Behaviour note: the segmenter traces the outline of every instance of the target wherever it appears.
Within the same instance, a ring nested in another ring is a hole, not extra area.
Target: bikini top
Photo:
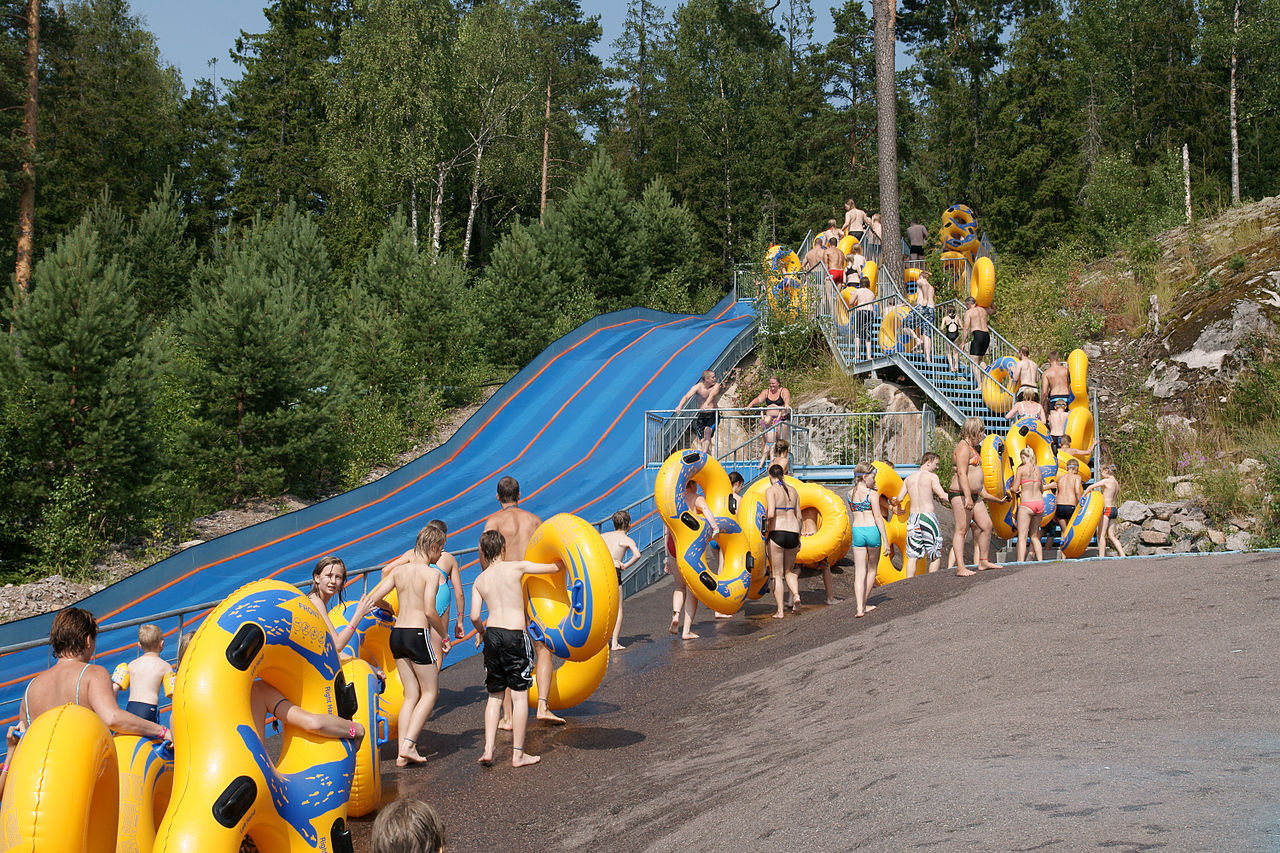
[[[771,406],[775,406],[779,405],[783,403],[783,398],[779,391],[779,396],[775,398],[770,396],[766,396],[764,400],[765,403]]]
[[[849,500],[850,509],[855,512],[871,511],[871,497],[869,493],[868,496],[862,501]]]
[[[436,610],[438,615],[444,615],[449,609],[450,602],[452,595],[452,591],[449,586],[449,575],[435,563],[431,563],[430,567],[435,569],[442,575],[442,581],[437,590],[435,604]]]
[[[794,505],[790,506],[786,506],[775,504],[775,511],[793,511],[799,508]],[[790,491],[784,484],[782,487],[788,498],[790,497]]]
[[[23,701],[27,727],[29,728],[31,724],[30,707],[28,696],[30,687],[34,680],[33,678],[24,691]],[[77,679],[76,686],[75,698],[72,704],[79,705],[79,697],[80,687],[84,674],[92,664],[85,664],[80,673]]]

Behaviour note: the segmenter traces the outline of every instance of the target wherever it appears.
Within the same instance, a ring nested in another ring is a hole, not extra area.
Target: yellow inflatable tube
[[[173,757],[172,745],[133,735],[121,735],[114,738],[119,774],[119,826],[115,853],[149,853],[153,850],[156,831],[170,801],[173,777]]]
[[[571,708],[585,701],[592,695],[602,682],[607,670],[610,656],[610,647],[606,644],[600,651],[586,661],[577,661],[567,660],[553,670],[548,698],[548,707],[554,710]],[[536,707],[539,695],[536,681],[527,693],[530,707]]]
[[[387,739],[388,726],[386,713],[380,709],[381,682],[372,666],[364,659],[354,658],[341,665],[344,680],[355,689],[358,708],[357,720],[365,727],[366,737],[357,745],[355,762],[347,813],[355,818],[374,813],[381,806],[382,792],[379,744]]]
[[[993,532],[1002,539],[1011,540],[1016,536],[1016,503],[1010,494],[1005,500],[997,502],[988,502],[988,511],[993,524]]]
[[[994,299],[995,274],[994,265],[990,258],[982,257],[974,261],[970,284],[970,295],[980,307],[989,308],[993,305]]]
[[[877,294],[878,282],[878,265],[876,261],[870,260],[865,263],[862,275],[868,279],[868,288],[875,294]]]
[[[876,460],[873,464],[876,469],[876,491],[881,501],[881,509],[885,522],[886,540],[899,554],[903,568],[899,569],[894,566],[890,555],[882,554],[877,567],[876,580],[878,585],[884,585],[927,572],[927,562],[922,559],[915,560],[915,566],[909,566],[905,551],[906,535],[910,509],[910,496],[904,496],[900,514],[894,513],[888,503],[888,499],[895,498],[902,488],[903,481],[892,467],[885,463]]]
[[[717,460],[699,451],[685,450],[674,453],[664,462],[658,473],[655,484],[656,507],[676,544],[676,563],[689,588],[702,604],[721,613],[732,614],[740,608],[747,595],[756,565],[764,561],[763,542],[757,550],[753,539],[747,536],[738,518],[729,512],[728,501],[731,489],[727,473]],[[693,511],[684,498],[684,484],[691,479],[700,486],[719,528],[717,535],[703,516]]]
[[[811,535],[802,537],[796,563],[803,565],[816,565],[825,560],[830,564],[834,564],[848,553],[852,540],[851,526],[848,511],[844,501],[833,491],[817,484],[805,483],[791,477],[785,477],[786,482],[797,489],[800,509],[814,509],[818,515],[818,529]]]
[[[595,656],[608,642],[618,615],[620,591],[611,553],[594,525],[568,513],[560,513],[540,523],[526,548],[525,559],[545,563],[555,562],[565,566],[565,572],[551,575],[527,575],[524,581],[531,636],[564,660],[585,661]]]
[[[1009,476],[1006,470],[1003,452],[1004,448],[1004,440],[996,434],[989,434],[982,440],[979,453],[983,475],[983,489],[998,499],[1003,499],[1005,495]]]
[[[1080,557],[1089,545],[1093,538],[1101,521],[1104,508],[1104,499],[1100,491],[1096,489],[1085,493],[1068,523],[1062,539],[1061,549],[1065,557],[1073,559]]]
[[[984,402],[990,410],[1000,415],[1005,415],[1010,411],[1014,404],[1012,375],[1017,361],[1008,355],[995,361],[987,370],[987,375],[982,377],[982,396]]]
[[[880,326],[879,341],[881,349],[890,353],[898,351],[905,352],[910,352],[914,350],[916,343],[915,338],[907,331],[906,318],[910,311],[910,307],[905,305],[897,305],[886,310]]]
[[[173,713],[175,760],[173,798],[158,831],[155,849],[161,853],[236,853],[247,834],[262,853],[351,849],[345,822],[357,747],[352,740],[317,737],[285,724],[279,761],[273,765],[259,731],[263,723],[251,706],[250,691],[256,678],[270,683],[294,703],[313,712],[338,713],[339,696],[349,717],[355,700],[340,673],[338,653],[321,615],[298,588],[266,579],[241,587],[208,616],[195,634],[178,674]]]
[[[748,552],[761,554],[762,558],[753,562],[747,597],[751,601],[762,597],[770,575],[767,560],[763,558],[766,553],[765,539],[768,527],[766,491],[770,482],[768,476],[762,476],[748,485],[738,502],[738,515],[739,523],[747,540]]]
[[[1072,448],[1091,452],[1095,441],[1095,431],[1093,417],[1089,408],[1084,406],[1069,409],[1064,433],[1071,438],[1071,444]]]
[[[841,252],[847,256],[852,254],[855,247],[859,246],[859,240],[851,234],[846,234],[839,242],[838,247]]]
[[[94,712],[78,705],[62,705],[38,716],[24,734],[10,767],[0,819],[0,838],[6,850],[27,853],[112,853],[116,850],[119,792],[116,748],[108,728]]]
[[[1068,356],[1067,362],[1072,398],[1069,402],[1068,409],[1073,410],[1080,408],[1089,409],[1087,378],[1089,358],[1082,349],[1075,349]]]

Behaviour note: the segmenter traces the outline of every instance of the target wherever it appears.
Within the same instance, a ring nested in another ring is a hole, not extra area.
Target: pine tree
[[[696,222],[685,206],[677,205],[662,179],[656,177],[645,189],[635,208],[633,219],[637,224],[636,257],[648,280],[644,303],[647,307],[674,312],[693,312],[703,308],[700,289],[706,277],[700,262],[704,254],[699,239]]]
[[[102,538],[124,534],[146,505],[159,463],[148,420],[157,391],[157,354],[148,337],[148,326],[133,295],[125,264],[105,256],[87,220],[66,236],[36,265],[31,293],[15,308],[13,334],[6,339],[5,410],[27,409],[21,421],[33,428],[6,435],[7,452],[23,460],[21,480],[7,484],[13,504],[5,510],[37,547],[47,568],[58,559],[88,561],[86,548]],[[42,517],[69,518],[82,511],[75,531],[58,531],[58,525],[42,524]],[[79,546],[69,549],[57,541],[64,534],[75,538]]]
[[[208,248],[230,222],[230,194],[232,182],[232,153],[230,144],[233,121],[228,105],[220,99],[212,82],[207,79],[198,79],[192,86],[180,108],[179,117],[182,134],[178,143],[179,159],[174,174],[174,186],[180,200],[187,225],[187,233],[199,248]]]
[[[198,294],[179,324],[184,344],[195,357],[181,369],[194,408],[181,440],[183,456],[207,495],[238,500],[251,496],[279,494],[283,489],[313,491],[332,464],[332,419],[340,404],[341,389],[330,387],[333,368],[333,347],[311,287],[328,279],[327,258],[312,256],[297,235],[315,230],[298,224],[307,219],[289,208],[271,223],[256,219],[242,243],[228,251],[218,281]]]
[[[577,238],[569,241],[573,249],[571,267],[582,287],[592,293],[603,311],[611,311],[639,304],[646,287],[646,272],[637,255],[637,224],[620,174],[612,165],[603,152],[599,152],[585,171],[558,205],[559,225]]]

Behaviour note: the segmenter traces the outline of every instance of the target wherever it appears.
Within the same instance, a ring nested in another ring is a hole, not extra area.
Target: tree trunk
[[[874,0],[874,44],[876,73],[877,137],[882,237],[880,275],[887,274],[899,289],[903,278],[903,260],[901,244],[896,145],[896,111],[895,46],[896,0]]]
[[[410,208],[411,231],[413,246],[417,249],[419,240],[418,207],[417,187],[416,178],[410,179],[410,192],[411,190]]]
[[[549,152],[551,121],[552,93],[552,78],[553,60],[549,60],[547,80],[544,125],[544,137],[541,182],[540,211],[539,221],[540,225],[544,222],[548,194],[549,172]]]
[[[442,162],[437,164],[437,175],[436,192],[432,204],[432,240],[431,255],[433,262],[438,258],[440,251],[440,244],[442,228],[442,212],[446,180],[449,169],[448,165]]]
[[[20,296],[26,294],[30,285],[34,246],[34,217],[36,170],[35,164],[38,122],[37,102],[39,77],[38,66],[39,38],[39,0],[28,0],[27,46],[25,68],[27,87],[27,95],[24,106],[23,131],[24,136],[21,187],[19,203],[19,221],[16,266],[16,280]]]
[[[1230,108],[1231,180],[1231,196],[1233,205],[1241,204],[1239,168],[1239,152],[1237,110],[1237,79],[1240,0],[1235,0],[1234,7],[1233,30],[1229,92]]]
[[[464,240],[462,252],[462,263],[465,268],[468,261],[473,228],[477,210],[479,206],[479,189],[482,159],[484,152],[484,147],[483,143],[477,143],[469,201],[469,211],[464,236]]]
[[[1183,161],[1184,185],[1185,203],[1185,215],[1187,224],[1190,225],[1192,221],[1192,204],[1190,174],[1189,147],[1185,142],[1182,149]]]
[[[719,80],[720,95],[722,102],[722,131],[723,149],[721,158],[723,167],[725,192],[724,200],[726,220],[724,255],[726,266],[732,264],[734,247],[733,234],[732,203],[732,197],[730,163],[731,142],[727,125],[728,108],[723,76]]]

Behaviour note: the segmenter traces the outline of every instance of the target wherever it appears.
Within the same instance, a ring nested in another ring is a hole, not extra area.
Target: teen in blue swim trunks
[[[879,495],[875,489],[876,469],[870,462],[860,462],[855,468],[854,481],[847,497],[851,510],[852,539],[851,550],[855,566],[855,592],[856,616],[861,617],[876,607],[866,605],[869,594],[875,583],[876,571],[881,554],[888,555],[890,551],[879,503]]]

